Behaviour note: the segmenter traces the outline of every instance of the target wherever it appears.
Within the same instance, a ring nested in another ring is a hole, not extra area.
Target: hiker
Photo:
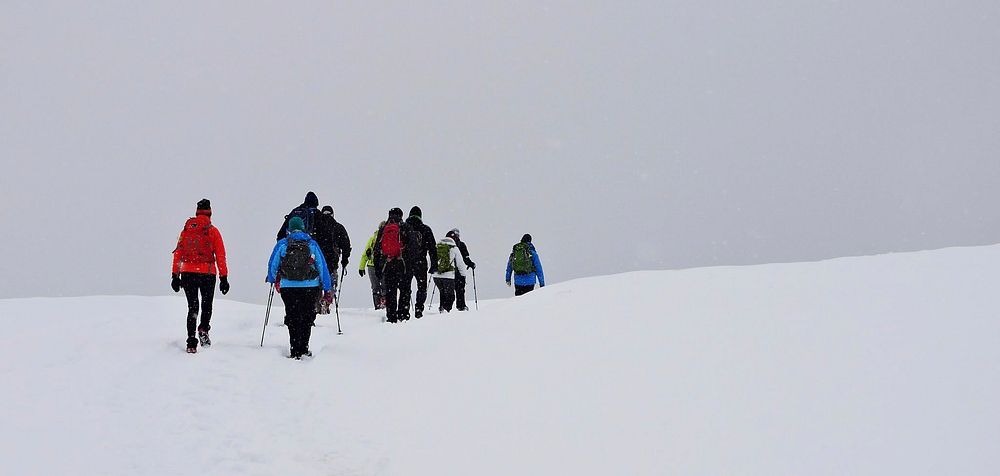
[[[540,288],[545,286],[544,275],[540,260],[533,244],[531,234],[525,234],[519,243],[514,245],[507,264],[505,281],[507,286],[511,286],[511,276],[513,271],[514,276],[515,296],[522,295],[533,290],[537,279]]]
[[[338,260],[342,269],[346,272],[348,262],[352,250],[349,237],[345,227],[334,218],[334,209],[328,205],[323,207],[317,218],[316,228],[313,236],[324,253],[335,288],[339,288],[341,273],[338,273]]]
[[[457,247],[459,252],[466,267],[474,270],[477,266],[470,258],[469,252],[466,245],[460,238],[460,233],[459,229],[455,228],[447,232],[446,236],[452,239]],[[469,310],[466,304],[465,295],[467,281],[467,277],[465,273],[460,273],[455,278],[454,284],[456,297],[456,307],[458,311],[467,311]]]
[[[434,282],[440,291],[439,312],[451,311],[456,298],[456,281],[458,276],[466,277],[464,267],[459,265],[461,257],[455,242],[452,238],[446,236],[439,241],[436,246],[437,262],[437,273],[433,275]]]
[[[404,243],[403,256],[406,267],[406,274],[402,288],[401,286],[400,308],[409,318],[409,313],[411,293],[411,282],[415,277],[417,285],[417,291],[414,303],[414,317],[421,319],[427,297],[428,271],[432,274],[437,274],[436,242],[430,227],[423,223],[421,209],[417,206],[413,206],[406,221],[412,231]]]
[[[375,271],[382,284],[383,295],[385,299],[386,319],[388,323],[395,323],[409,319],[409,314],[402,305],[403,297],[409,288],[409,281],[404,281],[407,277],[407,267],[403,258],[404,245],[410,237],[411,229],[402,219],[403,213],[400,208],[394,208],[389,211],[387,222],[379,230],[373,248],[373,253],[375,261]]]
[[[276,243],[269,260],[267,282],[274,284],[276,290],[280,295],[284,304],[290,345],[290,358],[300,359],[304,356],[313,356],[308,347],[312,329],[316,316],[316,301],[322,299],[328,306],[333,300],[330,274],[323,254],[315,240],[304,231],[305,225],[301,217],[295,216],[288,220],[288,231],[285,237]]]
[[[197,202],[195,216],[187,220],[177,242],[176,248],[173,252],[171,286],[174,292],[184,289],[188,307],[186,352],[191,353],[197,352],[197,345],[211,346],[209,335],[213,304],[216,275],[219,276],[219,290],[224,296],[230,289],[224,244],[221,234],[217,228],[211,224],[211,205],[209,199],[203,199]],[[199,292],[201,299],[201,321],[197,328],[198,339],[194,338],[199,310]]]
[[[383,295],[382,282],[375,271],[375,264],[373,252],[374,244],[378,234],[386,222],[382,221],[367,243],[364,251],[361,257],[359,269],[359,275],[364,278],[367,272],[370,281],[374,306],[377,311],[385,307],[385,298]]]

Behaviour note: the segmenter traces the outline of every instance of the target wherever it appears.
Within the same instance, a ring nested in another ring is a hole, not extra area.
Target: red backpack
[[[175,252],[179,252],[179,261],[186,263],[213,263],[215,260],[214,249],[209,235],[212,225],[205,217],[197,216],[187,220],[181,233]]]
[[[400,237],[400,227],[398,223],[387,223],[383,229],[381,248],[382,254],[388,259],[395,259],[400,257],[402,252],[402,243]]]

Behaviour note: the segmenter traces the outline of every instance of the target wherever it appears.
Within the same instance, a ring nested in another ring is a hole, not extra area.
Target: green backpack
[[[437,251],[437,266],[439,274],[455,271],[455,267],[451,258],[450,250],[453,246],[442,243],[438,243],[436,247]]]
[[[535,271],[530,245],[524,242],[521,242],[513,246],[512,257],[512,268],[514,273],[518,275],[526,275],[534,273]]]

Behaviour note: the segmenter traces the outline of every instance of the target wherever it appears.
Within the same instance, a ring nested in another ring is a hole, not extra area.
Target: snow
[[[1000,465],[1000,378],[998,245],[805,263],[630,273],[555,284],[522,297],[480,303],[481,311],[428,316],[399,325],[384,324],[374,310],[341,310],[344,335],[338,337],[334,317],[320,316],[311,346],[316,358],[300,362],[287,359],[287,334],[275,307],[263,348],[259,347],[263,306],[217,300],[210,348],[184,354],[184,297],[103,297],[0,300],[0,350],[0,456],[5,474],[169,475],[187,471],[215,475],[579,475],[744,474],[776,475],[993,474]]]

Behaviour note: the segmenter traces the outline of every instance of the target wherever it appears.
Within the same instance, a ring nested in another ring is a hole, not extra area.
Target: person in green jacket
[[[370,280],[374,305],[376,310],[384,309],[385,303],[385,298],[383,295],[383,287],[382,280],[376,275],[373,248],[378,232],[384,226],[385,221],[380,223],[375,233],[371,236],[366,245],[360,261],[359,274],[362,278],[367,274]]]

